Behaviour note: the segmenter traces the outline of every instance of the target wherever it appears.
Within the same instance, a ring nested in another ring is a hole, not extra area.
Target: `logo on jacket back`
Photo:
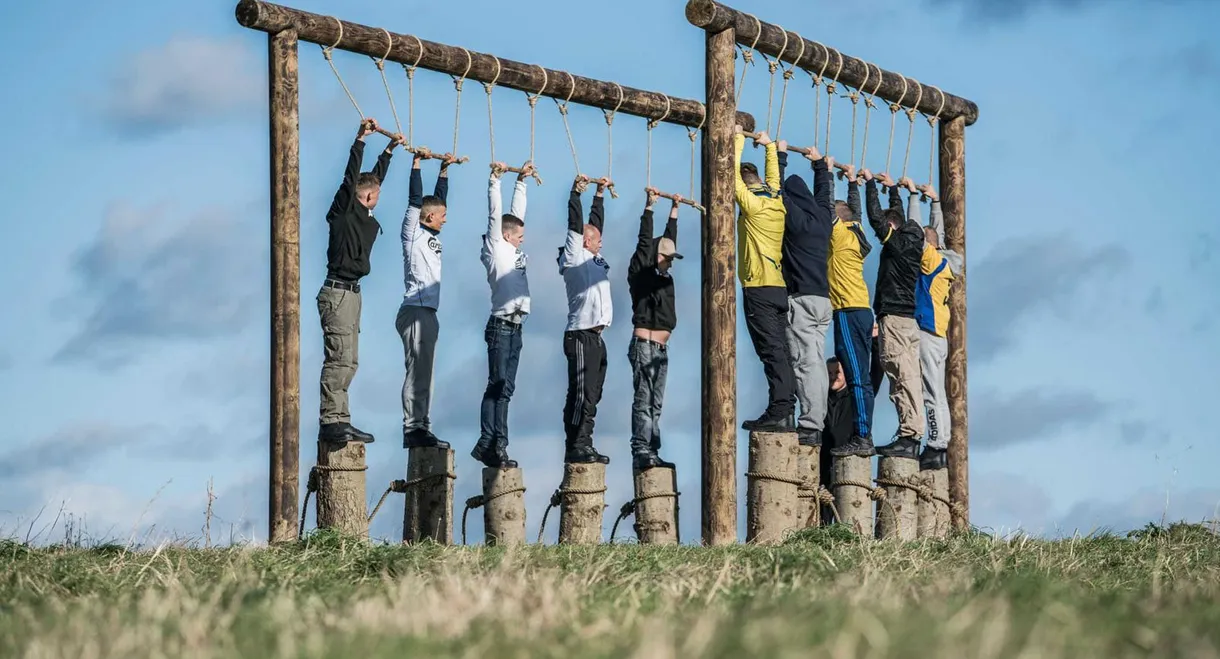
[[[594,256],[593,261],[595,264],[603,268],[608,271],[609,270],[609,266],[606,260],[604,259],[599,254]]]
[[[434,236],[429,236],[427,245],[435,254],[440,255],[442,252],[442,247],[440,241]]]

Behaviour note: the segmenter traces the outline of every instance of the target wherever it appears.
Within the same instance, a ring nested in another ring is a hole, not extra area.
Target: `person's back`
[[[738,276],[743,288],[770,286],[785,286],[782,265],[782,248],[786,215],[785,207],[779,192],[780,184],[776,146],[772,141],[765,146],[767,162],[765,183],[758,178],[757,169],[751,164],[740,165],[740,157],[745,137],[740,134],[735,138],[739,165],[737,169],[735,196],[740,209],[737,222],[738,248]]]

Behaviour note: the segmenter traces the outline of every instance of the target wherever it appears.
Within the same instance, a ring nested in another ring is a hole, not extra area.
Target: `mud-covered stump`
[[[896,538],[902,540],[914,540],[917,536],[918,512],[917,491],[911,488],[917,484],[912,479],[919,475],[919,465],[917,459],[882,456],[879,460],[877,486],[884,489],[886,497],[876,502],[876,535],[877,539]]]
[[[799,527],[797,489],[800,482],[797,473],[798,458],[797,451],[797,435],[793,432],[751,432],[749,438],[749,459],[747,511],[747,542],[761,544],[774,544],[780,542],[788,531]]]
[[[505,469],[486,467],[482,471],[482,484],[484,511],[485,542],[489,545],[508,546],[525,544],[526,511],[524,501],[523,471],[519,468]]]
[[[635,531],[640,544],[672,545],[678,544],[678,532],[676,470],[660,467],[654,467],[649,469],[634,472],[634,481],[636,502],[635,511]]]
[[[841,522],[860,535],[871,534],[873,527],[873,509],[869,495],[872,481],[871,458],[857,456],[835,457],[833,465],[833,480],[831,487]]]
[[[335,530],[346,535],[364,538],[368,537],[368,525],[366,505],[366,444],[358,442],[351,442],[341,445],[319,440],[316,473],[318,489],[316,497],[317,508],[316,513],[318,528]]]
[[[405,500],[403,538],[403,543],[416,543],[427,540],[449,546],[453,541],[453,502],[454,454],[452,449],[426,448],[412,448],[408,450],[407,485]]]
[[[564,463],[564,476],[561,486],[559,544],[597,544],[601,542],[603,513],[605,506],[605,465],[598,463]]]

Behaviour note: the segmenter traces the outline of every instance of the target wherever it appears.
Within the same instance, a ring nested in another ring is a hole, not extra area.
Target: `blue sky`
[[[1220,99],[1220,49],[1204,30],[1220,16],[1217,6],[1184,0],[1155,8],[1137,2],[925,0],[858,7],[845,3],[737,0],[736,6],[816,40],[978,102],[982,116],[967,132],[971,480],[974,523],[997,530],[1057,534],[1217,516],[1220,452],[1210,413],[1220,361],[1213,282],[1220,273],[1220,231],[1207,212],[1207,178],[1219,141],[1210,110]],[[268,289],[266,36],[237,26],[230,3],[157,3],[135,0],[117,6],[92,3],[20,4],[0,9],[0,36],[21,65],[4,67],[0,178],[7,203],[6,318],[0,325],[0,393],[6,420],[0,442],[0,529],[57,540],[68,518],[96,538],[200,537],[210,484],[214,493],[213,540],[266,540]],[[295,7],[690,99],[703,93],[703,34],[685,22],[681,3],[620,2],[590,25],[559,0],[522,5],[468,0],[463,21],[436,3],[300,0]],[[513,453],[526,465],[531,534],[560,475],[564,295],[551,256],[564,237],[564,197],[573,166],[553,102],[538,105],[537,160],[547,183],[530,189],[527,241],[534,301],[512,415]],[[486,368],[481,334],[488,294],[477,251],[486,208],[487,114],[482,86],[464,89],[459,150],[473,159],[452,178],[433,419],[438,433],[458,446],[459,501],[479,487],[469,456]],[[314,44],[301,44],[302,468],[312,464],[321,340],[313,298],[325,271],[326,210],[358,119]],[[402,291],[402,260],[396,233],[406,202],[407,158],[394,163],[377,212],[386,230],[373,251],[373,274],[366,279],[360,367],[352,392],[355,421],[380,438],[370,449],[369,499],[405,470],[400,427],[401,345],[392,325]],[[647,138],[643,120],[624,116],[614,123],[614,174],[623,197],[609,202],[605,254],[615,270],[616,322],[607,335],[611,363],[597,428],[598,446],[611,455],[607,519],[629,495],[629,305],[624,278],[642,199]],[[679,315],[663,424],[666,456],[679,464],[684,538],[698,537],[698,216],[682,211],[680,245],[689,257],[677,267]],[[454,88],[447,76],[422,71],[416,79],[415,140],[438,149],[452,143]],[[495,92],[496,156],[518,162],[528,154],[528,113],[523,93]],[[690,143],[683,129],[664,124],[654,134],[653,184],[687,192]],[[336,62],[365,112],[393,124],[379,76],[369,58],[338,52]],[[605,125],[597,109],[573,108],[572,125],[584,169],[601,170],[606,157]],[[811,142],[813,105],[808,76],[797,75],[790,89],[782,135],[796,143]],[[762,373],[739,323],[739,415],[756,415],[766,396]],[[768,77],[761,63],[749,72],[741,106],[765,121]],[[831,151],[842,161],[849,157],[850,104],[835,104]],[[874,114],[868,164],[880,170],[888,134],[888,111]],[[928,132],[917,121],[910,173],[926,179]],[[399,114],[407,122],[407,86],[400,68],[389,67]],[[879,440],[896,425],[892,405],[883,396],[876,407]],[[396,511],[375,520],[373,535],[396,538]],[[907,121],[900,115],[894,169],[899,168]]]

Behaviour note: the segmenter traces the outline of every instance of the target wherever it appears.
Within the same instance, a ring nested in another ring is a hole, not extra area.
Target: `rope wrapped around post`
[[[636,512],[638,503],[647,500],[657,498],[667,498],[672,497],[676,499],[682,493],[675,491],[670,492],[659,492],[636,497],[623,504],[619,514],[612,527],[612,531],[609,542],[614,543],[619,523]]]
[[[843,486],[851,486],[860,488],[866,490],[870,499],[883,504],[889,506],[891,514],[897,514],[897,512],[888,500],[887,492],[881,487],[874,487],[866,482],[851,480],[843,480],[831,483],[830,487],[835,488]],[[903,487],[910,487],[904,483]],[[837,510],[835,515],[838,516]]]
[[[815,503],[812,513],[816,523],[821,521],[820,512],[820,505],[826,505],[830,506],[837,522],[840,518],[833,493],[824,486],[820,485],[817,489],[808,487],[808,481],[804,481],[802,486],[798,487],[798,498],[811,498],[815,499]]]
[[[485,496],[481,494],[471,497],[466,500],[461,520],[462,545],[467,544],[466,522],[468,514],[470,510],[480,508],[490,501],[510,494],[519,493],[524,493],[526,489],[525,485],[520,487],[510,488]]]
[[[306,492],[302,509],[300,522],[299,526],[298,537],[304,536],[305,523],[308,510],[308,506],[311,495],[319,490],[319,472],[358,472],[367,471],[367,465],[360,467],[345,467],[322,465],[313,465],[307,475]]]
[[[425,476],[410,480],[398,479],[391,481],[390,485],[382,495],[367,519],[371,522],[384,503],[390,493],[407,493],[410,488],[429,481],[445,477],[456,480],[457,475],[453,473],[433,473]]]
[[[554,508],[559,507],[562,503],[562,497],[567,494],[598,494],[606,492],[608,488],[604,487],[598,488],[557,488],[552,495],[543,516],[538,537],[538,544],[543,544],[545,530],[550,511]]]

